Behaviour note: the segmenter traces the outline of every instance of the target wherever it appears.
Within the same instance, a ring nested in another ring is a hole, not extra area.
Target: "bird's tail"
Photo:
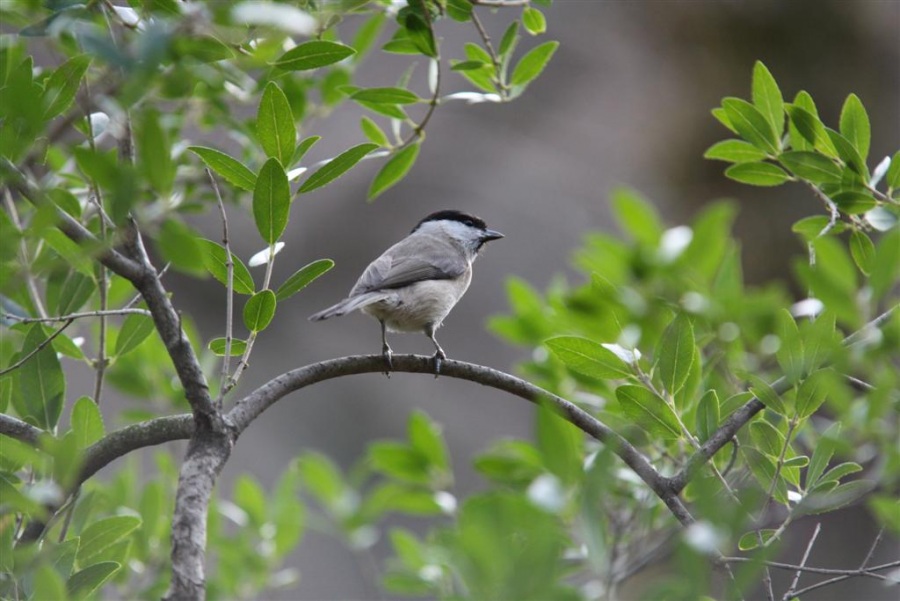
[[[334,317],[338,317],[357,309],[360,309],[370,304],[384,299],[386,295],[379,293],[369,293],[345,299],[332,306],[314,314],[308,318],[311,321],[319,321]]]

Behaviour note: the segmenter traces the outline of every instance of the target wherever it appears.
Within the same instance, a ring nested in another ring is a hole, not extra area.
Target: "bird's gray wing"
[[[464,273],[468,265],[462,253],[450,243],[430,236],[417,236],[413,240],[405,239],[390,248],[368,266],[351,291],[350,296],[381,290],[399,288],[419,281],[438,279],[450,279],[458,277]]]

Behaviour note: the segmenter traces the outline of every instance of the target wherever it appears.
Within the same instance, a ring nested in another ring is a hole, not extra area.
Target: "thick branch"
[[[37,446],[39,437],[44,431],[14,417],[4,414],[0,414],[0,434],[2,434],[29,444],[32,446]]]
[[[191,414],[180,415],[157,418],[122,428],[111,433],[86,449],[79,477],[73,485],[78,486],[114,460],[142,448],[153,446],[176,440],[189,439],[194,430],[194,423]]]

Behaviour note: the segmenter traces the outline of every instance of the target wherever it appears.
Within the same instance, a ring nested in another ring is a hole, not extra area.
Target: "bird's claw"
[[[435,379],[440,375],[440,370],[442,363],[442,361],[446,359],[446,355],[443,351],[439,350],[435,352],[433,358]]]
[[[393,368],[392,361],[392,350],[389,346],[385,345],[382,352],[385,362],[385,366],[384,375],[390,378],[391,372]]]

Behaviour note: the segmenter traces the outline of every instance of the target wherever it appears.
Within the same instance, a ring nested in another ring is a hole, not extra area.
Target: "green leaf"
[[[468,61],[455,62],[452,64],[451,69],[453,71],[469,71],[490,68],[490,65],[484,63],[480,61],[472,60],[466,60]]]
[[[640,244],[654,249],[658,245],[664,229],[658,213],[649,202],[632,189],[623,187],[616,187],[611,194],[611,204],[613,215],[621,229]]]
[[[253,214],[258,230],[264,241],[271,245],[278,241],[285,229],[288,222],[291,200],[290,190],[287,176],[280,162],[275,158],[270,158],[263,166],[258,176],[253,196]]]
[[[893,155],[888,169],[885,176],[886,183],[892,190],[900,188],[900,151],[899,151]]]
[[[56,305],[56,314],[61,315],[65,315],[76,311],[82,307],[90,298],[93,294],[96,288],[93,278],[85,275],[77,271],[70,271],[67,275],[60,289]]]
[[[559,42],[553,41],[548,41],[534,48],[524,55],[519,61],[513,71],[510,82],[514,86],[525,86],[538,77],[552,57],[559,45]]]
[[[842,176],[841,169],[833,161],[818,153],[806,151],[789,151],[781,154],[778,158],[781,163],[797,176],[816,184],[829,183],[840,183]]]
[[[752,91],[753,103],[765,117],[772,127],[774,131],[779,137],[784,128],[785,114],[782,94],[773,76],[761,61],[757,61],[754,66],[752,81]]]
[[[250,331],[255,332],[264,330],[271,322],[274,315],[277,303],[275,293],[270,290],[266,289],[253,295],[244,306],[243,315],[244,324]]]
[[[510,23],[501,38],[498,48],[499,55],[505,59],[512,53],[520,38],[518,32],[519,22],[516,20]]]
[[[371,184],[368,193],[368,200],[372,201],[385,191],[400,181],[409,171],[415,162],[419,152],[420,146],[418,143],[414,143],[397,152],[394,156],[389,159],[376,175]]]
[[[208,347],[212,352],[218,356],[225,356],[226,352],[226,339],[223,337],[213,339],[209,342]],[[246,348],[246,341],[234,338],[232,340],[230,352],[231,356],[242,356]]]
[[[841,160],[849,167],[849,171],[845,169],[842,173],[842,180],[846,182],[855,180],[855,184],[865,184],[870,178],[868,168],[858,151],[850,141],[846,137],[834,130],[826,127],[825,130],[828,137],[832,144],[835,148]]]
[[[804,376],[804,353],[803,344],[796,321],[787,309],[780,309],[776,315],[777,325],[777,334],[780,340],[780,345],[776,353],[777,360],[789,382],[794,383]]]
[[[45,85],[41,100],[44,107],[43,119],[48,120],[61,114],[69,108],[73,101],[83,78],[92,60],[90,56],[84,54],[73,57],[58,67],[50,76]]]
[[[462,22],[468,21],[471,17],[473,6],[469,0],[447,0],[446,5],[448,15],[454,20]]]
[[[829,225],[830,220],[828,216],[822,215],[814,215],[797,221],[792,226],[792,231],[800,235],[805,241],[809,242],[819,237],[821,232]],[[842,232],[845,226],[839,220],[835,225],[831,232],[836,234]]]
[[[773,537],[776,531],[773,529],[760,529],[762,530],[748,532],[741,536],[738,542],[738,548],[742,551],[750,551],[760,546],[760,539],[762,539],[762,545]]]
[[[256,128],[258,137],[263,149],[268,157],[276,158],[284,168],[288,166],[288,162],[293,153],[296,140],[296,130],[291,108],[286,96],[279,86],[273,82],[269,82],[264,91],[258,110]]]
[[[881,298],[895,286],[900,274],[900,228],[896,227],[882,236],[876,248],[876,254],[869,281],[874,294],[874,298]]]
[[[400,14],[399,19],[402,23],[407,33],[409,40],[420,53],[432,58],[437,58],[438,54],[437,45],[430,24],[423,19],[420,15],[413,11],[409,11],[404,15]]]
[[[658,436],[665,439],[677,439],[681,437],[681,430],[678,419],[670,405],[651,391],[641,386],[631,385],[623,385],[616,389],[616,396],[625,414],[652,436]]]
[[[342,153],[321,167],[307,179],[299,188],[298,193],[307,193],[324,186],[344,174],[369,153],[378,148],[376,144],[367,143],[355,146]]]
[[[780,149],[780,142],[771,124],[758,108],[739,98],[726,98],[721,102],[730,122],[742,137],[750,143],[771,155],[777,154]]]
[[[101,439],[105,435],[105,430],[102,416],[97,405],[90,397],[82,396],[75,403],[71,412],[70,425],[75,434],[78,449],[84,449]]]
[[[829,369],[822,369],[813,373],[802,382],[798,388],[795,402],[796,412],[799,418],[804,419],[814,414],[824,402],[833,386],[833,371]]]
[[[339,43],[321,40],[313,40],[301,44],[286,52],[271,64],[285,70],[292,71],[310,70],[339,62],[357,53],[355,49]]]
[[[34,572],[29,574],[34,580],[33,589],[29,598],[35,601],[45,600],[62,601],[68,601],[65,583],[59,573],[52,567],[48,565],[40,565]]]
[[[449,455],[442,435],[440,426],[434,422],[422,411],[416,410],[411,413],[408,425],[408,436],[411,447],[426,459],[431,469],[444,473],[449,473]]]
[[[731,139],[718,142],[709,148],[704,154],[704,158],[715,160],[721,160],[736,163],[759,162],[766,158],[766,153],[753,145],[742,140]]]
[[[547,340],[545,344],[550,351],[572,371],[598,379],[615,379],[631,377],[632,373],[628,366],[615,354],[598,343],[588,339],[574,336],[562,336]]]
[[[89,565],[93,559],[99,555],[109,547],[121,540],[141,525],[141,519],[137,517],[128,515],[120,515],[101,519],[88,525],[81,533],[81,542],[77,555],[77,559],[80,565]]]
[[[863,232],[859,230],[854,230],[850,236],[850,247],[851,255],[862,273],[866,275],[870,275],[875,261],[875,248],[874,244],[868,236]]]
[[[153,319],[147,315],[137,314],[131,314],[126,317],[118,334],[115,346],[114,355],[121,356],[126,354],[135,349],[154,331],[155,327]]]
[[[839,128],[842,135],[848,139],[858,152],[863,161],[867,160],[871,136],[869,119],[861,100],[854,94],[850,94],[845,101],[840,115]]]
[[[831,195],[831,199],[837,205],[841,212],[855,215],[864,213],[876,206],[876,201],[871,192],[855,190],[845,190]],[[838,229],[833,227],[832,232],[839,233],[833,230]],[[838,224],[842,225],[840,221]]]
[[[84,275],[93,277],[94,273],[93,263],[87,250],[69,238],[58,229],[46,229],[41,232],[41,239],[49,246],[63,259]],[[8,235],[12,234],[14,226],[10,224],[8,229],[3,232]]]
[[[256,528],[261,527],[267,520],[267,501],[265,493],[262,488],[251,475],[245,473],[238,476],[235,482],[232,497],[236,505],[246,513],[250,519],[250,525]]]
[[[659,367],[661,380],[667,392],[672,395],[678,392],[684,385],[689,375],[693,363],[695,342],[692,325],[688,317],[683,314],[679,314],[666,329],[657,347],[656,355]]]
[[[746,446],[742,446],[741,451],[754,477],[762,489],[767,492],[772,488],[772,484],[776,477],[776,467],[774,461],[758,450],[752,447]],[[783,473],[779,473],[777,477],[777,481],[773,491],[773,497],[780,503],[787,503],[787,485]]]
[[[810,145],[820,152],[831,158],[836,158],[838,153],[827,133],[824,125],[815,113],[795,103],[791,105],[785,105],[792,127],[792,147],[796,150],[809,150]],[[798,145],[795,141],[794,131],[798,134],[805,144]]]
[[[781,415],[787,415],[787,410],[779,394],[763,379],[753,374],[748,374],[747,376],[752,385],[749,390],[753,395],[769,409]]]
[[[196,234],[191,228],[175,218],[171,218],[164,221],[159,231],[157,241],[160,252],[165,259],[178,269],[184,272],[200,276],[206,274],[203,265],[203,252]]]
[[[203,265],[215,279],[227,286],[227,265],[228,253],[223,246],[213,241],[205,239],[197,240],[203,252]],[[255,291],[255,283],[248,269],[241,259],[232,251],[231,256],[233,267],[232,285],[234,292],[239,294],[252,295]]]
[[[122,567],[120,563],[112,561],[105,561],[90,565],[71,576],[67,581],[66,586],[70,599],[75,600],[90,598],[92,594],[96,591],[107,581]]]
[[[192,146],[187,149],[195,154],[211,169],[231,184],[247,191],[254,191],[257,176],[248,168],[236,159],[220,151],[210,148],[198,146]]]
[[[851,474],[860,472],[863,468],[860,464],[853,462],[843,462],[823,474],[820,480],[823,482],[827,482],[831,481],[838,482],[846,476]]]
[[[734,134],[738,134],[737,130],[732,124],[724,108],[718,107],[711,110],[713,117]]]
[[[733,165],[724,171],[726,176],[736,181],[752,185],[769,187],[781,185],[791,177],[779,167],[770,163],[760,162],[746,162]]]
[[[302,140],[297,146],[292,157],[290,165],[294,165],[301,161],[314,144],[318,142],[321,138],[321,136],[311,136]]]
[[[334,262],[329,259],[320,259],[307,264],[292,275],[278,288],[275,294],[277,301],[284,301],[303,289],[316,279],[333,268]]]
[[[859,480],[842,484],[825,492],[813,492],[804,497],[794,509],[793,514],[799,516],[827,513],[851,504],[861,499],[874,490],[877,484],[875,481],[863,480]]]
[[[316,453],[306,452],[297,461],[298,470],[307,489],[322,505],[330,509],[335,508],[345,497],[346,485],[338,468],[329,458]]]
[[[373,120],[365,116],[361,118],[360,126],[363,132],[369,140],[373,143],[383,147],[389,147],[390,143],[387,136]]]
[[[369,17],[357,30],[353,39],[352,45],[356,53],[352,60],[356,63],[359,63],[372,47],[379,37],[386,20],[385,14],[377,12]]]
[[[773,426],[769,423],[763,420],[758,420],[750,423],[750,431],[751,439],[757,448],[771,458],[777,460],[781,455],[785,442],[785,437]]]
[[[429,481],[429,470],[426,458],[403,443],[388,441],[382,441],[369,444],[368,461],[373,469],[391,477],[404,481],[426,485]]]
[[[148,108],[143,110],[138,121],[136,131],[136,143],[138,154],[137,164],[146,179],[155,190],[162,195],[167,195],[171,193],[175,178],[175,165],[171,157],[172,149],[167,135],[160,123],[160,117],[156,110]]]
[[[696,430],[699,441],[703,443],[717,430],[720,419],[720,404],[718,396],[715,390],[712,389],[707,391],[700,399],[696,412]]]
[[[353,100],[379,104],[413,104],[421,101],[422,99],[412,92],[406,89],[393,87],[382,87],[378,88],[371,88],[358,90],[349,96]]]
[[[522,24],[529,33],[533,35],[538,35],[546,32],[546,20],[542,12],[531,7],[527,7],[523,10],[522,17]]]
[[[536,444],[541,454],[544,466],[565,485],[574,485],[583,475],[583,433],[561,417],[553,405],[546,402],[541,402],[536,415]]]
[[[20,417],[45,430],[52,430],[59,420],[65,397],[66,381],[55,351],[51,345],[47,344],[28,359],[18,370],[18,381],[19,395],[13,395],[13,403]],[[35,351],[47,338],[43,328],[40,324],[32,324],[27,330],[20,354],[22,358]]]

